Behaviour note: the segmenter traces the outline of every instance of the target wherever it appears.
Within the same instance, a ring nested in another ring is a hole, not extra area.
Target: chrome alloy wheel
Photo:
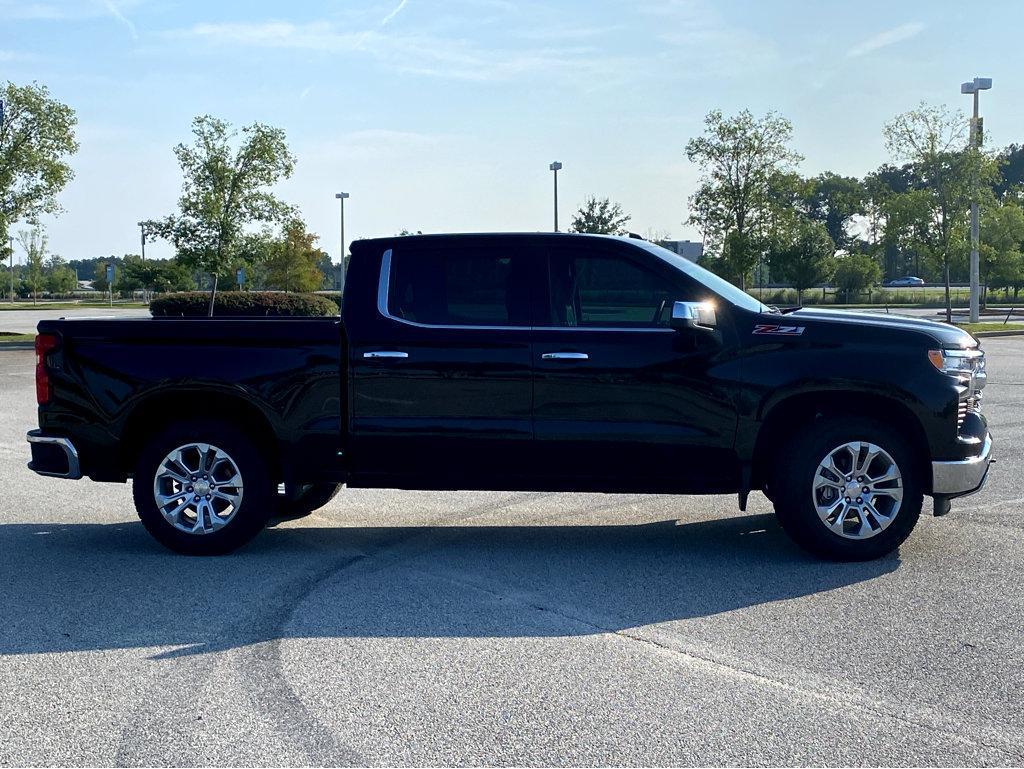
[[[885,450],[872,443],[853,441],[841,445],[830,451],[817,467],[812,488],[813,503],[820,519],[832,532],[845,538],[859,540],[870,538],[885,530],[894,520],[901,506],[903,497],[903,479],[898,465]]]
[[[179,447],[168,453],[158,466],[154,480],[154,500],[165,520],[177,529],[190,534],[203,535],[223,528],[235,515],[242,501],[243,481],[235,462],[225,451],[213,445],[202,443],[191,443]]]

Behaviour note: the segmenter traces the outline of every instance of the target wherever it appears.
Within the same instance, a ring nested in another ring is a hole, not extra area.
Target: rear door
[[[646,489],[711,490],[734,483],[737,470],[733,448],[736,420],[731,388],[718,384],[713,373],[722,347],[721,338],[706,332],[673,330],[668,324],[673,301],[702,301],[714,296],[706,288],[628,245],[595,240],[550,249],[547,261],[546,290],[534,333],[535,399],[535,430],[540,466],[566,476],[566,485],[607,489]]]
[[[491,239],[396,242],[383,258],[374,335],[351,348],[353,375],[352,463],[358,484],[427,487],[515,486],[512,480],[525,474],[532,441],[531,289],[540,273],[540,255],[528,242]]]

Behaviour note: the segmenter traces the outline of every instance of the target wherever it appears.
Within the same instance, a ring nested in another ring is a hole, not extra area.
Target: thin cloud
[[[884,31],[859,43],[848,51],[847,56],[853,58],[859,57],[891,45],[913,38],[926,28],[926,24],[919,22],[910,22]]]
[[[406,5],[408,0],[400,0],[397,6],[380,21],[380,26],[383,27],[390,23],[404,8]]]
[[[111,17],[126,27],[134,40],[139,38],[135,24],[123,14],[119,7],[111,0],[103,0],[103,6]]]
[[[299,24],[283,21],[268,22],[200,23],[186,29],[165,33],[171,38],[201,40],[217,46],[227,45],[369,55],[392,69],[408,73],[465,81],[506,81],[528,76],[550,76],[574,77],[586,82],[611,83],[621,76],[625,62],[589,48],[577,49],[567,47],[503,50],[474,44],[465,40],[432,35],[427,33],[385,34],[379,30],[349,31],[323,21]]]

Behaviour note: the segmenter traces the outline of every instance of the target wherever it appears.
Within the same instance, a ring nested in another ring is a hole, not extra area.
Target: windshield
[[[637,239],[629,239],[630,243],[651,253],[700,283],[704,285],[730,303],[748,311],[757,313],[772,312],[772,309],[757,300],[736,286],[693,262],[665,248],[649,242]]]

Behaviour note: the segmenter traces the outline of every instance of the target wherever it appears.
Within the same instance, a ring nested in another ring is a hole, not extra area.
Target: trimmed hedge
[[[217,294],[214,306],[214,317],[295,316],[333,316],[338,314],[338,305],[330,299],[314,294],[301,294],[257,291],[253,292],[230,291]],[[206,317],[209,298],[209,292],[194,291],[168,294],[154,299],[149,303],[152,317]]]

